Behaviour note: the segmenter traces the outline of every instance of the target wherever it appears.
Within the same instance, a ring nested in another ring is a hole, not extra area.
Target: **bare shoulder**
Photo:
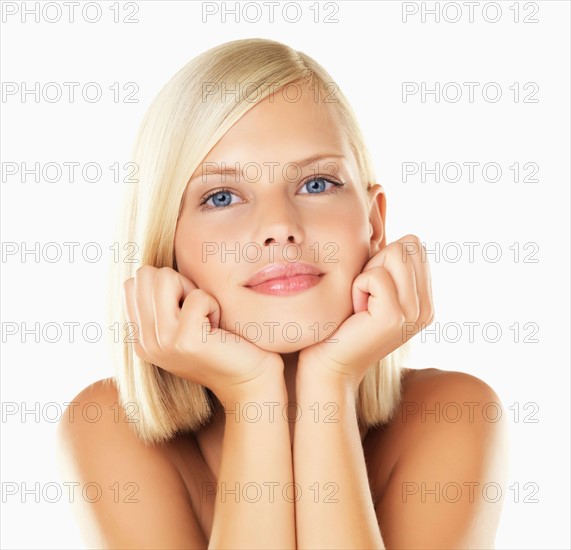
[[[504,494],[507,466],[507,451],[505,417],[498,394],[485,382],[469,373],[432,369],[410,370],[403,375],[403,388],[401,404],[384,434],[384,444],[394,454],[389,473],[376,507],[377,514],[387,546],[408,547],[489,547],[493,544],[501,508],[501,499],[494,501],[481,491],[490,484]]]
[[[137,436],[128,415],[120,405],[118,392],[113,377],[98,381],[86,387],[73,398],[63,414],[57,429],[58,455],[63,481],[76,484],[76,497],[72,505],[86,543],[95,548],[140,548],[145,547],[206,548],[207,544],[190,501],[188,492],[178,470],[170,459],[165,446],[146,445]]]
[[[82,390],[70,401],[64,412],[57,428],[58,442],[58,449],[80,460],[90,449],[95,449],[101,445],[127,447],[152,454],[160,454],[157,450],[146,446],[137,438],[127,410],[123,409],[120,403],[118,391],[114,378],[106,378],[93,383]]]
[[[431,400],[439,401],[443,404],[456,402],[462,397],[471,397],[488,402],[500,402],[499,398],[493,389],[485,382],[479,378],[464,372],[442,370],[433,368],[425,369],[408,369],[403,376],[403,403],[408,400],[420,403],[425,403]]]
[[[403,378],[402,399],[392,423],[395,429],[400,432],[402,449],[411,449],[426,445],[433,448],[435,439],[439,437],[448,449],[454,447],[458,458],[469,462],[483,459],[483,453],[478,451],[485,447],[488,451],[501,450],[505,442],[505,417],[500,398],[492,387],[479,378],[468,373],[431,368],[406,372]],[[400,454],[399,460],[403,461],[411,458]]]

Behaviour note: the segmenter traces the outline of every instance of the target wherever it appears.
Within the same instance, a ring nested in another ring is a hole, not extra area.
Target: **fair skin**
[[[417,323],[417,329],[432,323],[433,311],[428,265],[416,254],[402,261],[403,242],[421,243],[412,235],[385,245],[385,195],[380,184],[363,191],[357,165],[340,123],[308,94],[292,104],[276,93],[274,102],[263,101],[243,116],[210,151],[185,192],[174,242],[178,271],[143,266],[125,285],[127,316],[140,327],[141,339],[135,350],[141,357],[169,371],[212,389],[224,407],[201,431],[152,448],[140,445],[125,423],[60,424],[63,457],[76,478],[99,479],[102,486],[136,480],[141,502],[137,505],[103,499],[95,505],[77,508],[91,543],[99,547],[237,548],[440,548],[491,547],[502,505],[465,491],[459,499],[432,497],[413,492],[415,487],[456,484],[481,488],[487,481],[503,484],[505,477],[503,422],[491,423],[465,414],[459,422],[443,422],[421,413],[442,402],[499,402],[492,389],[473,376],[433,369],[405,372],[402,397],[408,414],[398,414],[383,428],[360,429],[355,408],[356,392],[368,368],[403,343],[403,323]],[[288,241],[302,252],[300,260],[317,266],[324,274],[317,286],[289,296],[262,295],[242,286],[250,276],[273,261],[281,261]],[[228,168],[253,163],[262,168],[261,178],[212,175],[201,182],[202,166],[220,166],[223,161]],[[99,400],[107,411],[117,396],[113,387],[99,383],[81,393],[75,400]],[[275,406],[273,418],[265,406],[256,422],[236,421],[235,408],[272,402]],[[282,170],[289,163],[324,153],[329,156],[300,169],[294,179]],[[251,243],[258,244],[263,256],[253,263],[242,254]],[[207,347],[197,344],[205,320],[218,330],[207,336]],[[245,336],[233,339],[249,323],[260,330],[254,343]],[[222,187],[230,190],[208,201],[209,210],[198,205],[208,192]],[[221,491],[205,494],[212,487],[237,487],[243,498]],[[300,330],[295,340],[283,328],[294,320]],[[321,177],[346,184],[337,193]],[[222,253],[224,243],[239,254]],[[269,162],[274,168],[274,178],[267,177]],[[302,489],[297,496],[291,487],[294,482]],[[269,483],[275,487],[274,498],[269,498]],[[260,500],[247,499],[261,489]],[[333,410],[334,422],[323,420]]]

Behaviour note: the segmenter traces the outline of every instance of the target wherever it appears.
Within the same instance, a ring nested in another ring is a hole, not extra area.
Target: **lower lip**
[[[258,293],[274,295],[289,295],[304,291],[316,285],[320,282],[322,275],[306,275],[300,275],[269,280],[254,286],[246,287]]]

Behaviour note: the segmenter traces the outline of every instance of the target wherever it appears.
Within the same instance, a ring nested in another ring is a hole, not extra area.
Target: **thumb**
[[[354,313],[357,313],[368,310],[368,301],[370,294],[367,285],[366,281],[367,277],[364,272],[362,273],[355,278],[352,287],[352,301],[353,305]]]
[[[219,305],[216,299],[207,292],[210,302],[210,309],[207,315],[207,317],[213,329],[218,329],[220,325],[220,321],[221,313]],[[179,295],[179,304],[181,308],[186,298],[191,291],[198,289],[198,286],[192,281],[177,271],[181,285],[181,289]]]
[[[180,298],[182,302],[190,292],[198,287],[189,279],[177,271],[178,278],[181,284]]]

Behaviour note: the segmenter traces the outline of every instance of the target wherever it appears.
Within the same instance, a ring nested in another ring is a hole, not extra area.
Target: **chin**
[[[313,339],[306,343],[301,340],[297,342],[289,342],[281,340],[283,341],[263,342],[261,341],[255,342],[255,345],[264,350],[270,352],[281,354],[285,354],[294,353],[314,344]]]
[[[293,353],[328,339],[339,326],[345,318],[341,318],[335,322],[315,319],[293,322],[284,322],[274,325],[274,330],[270,332],[271,321],[265,321],[255,323],[259,330],[240,331],[240,336],[264,350],[280,354]],[[250,328],[251,330],[254,323],[251,323]]]

